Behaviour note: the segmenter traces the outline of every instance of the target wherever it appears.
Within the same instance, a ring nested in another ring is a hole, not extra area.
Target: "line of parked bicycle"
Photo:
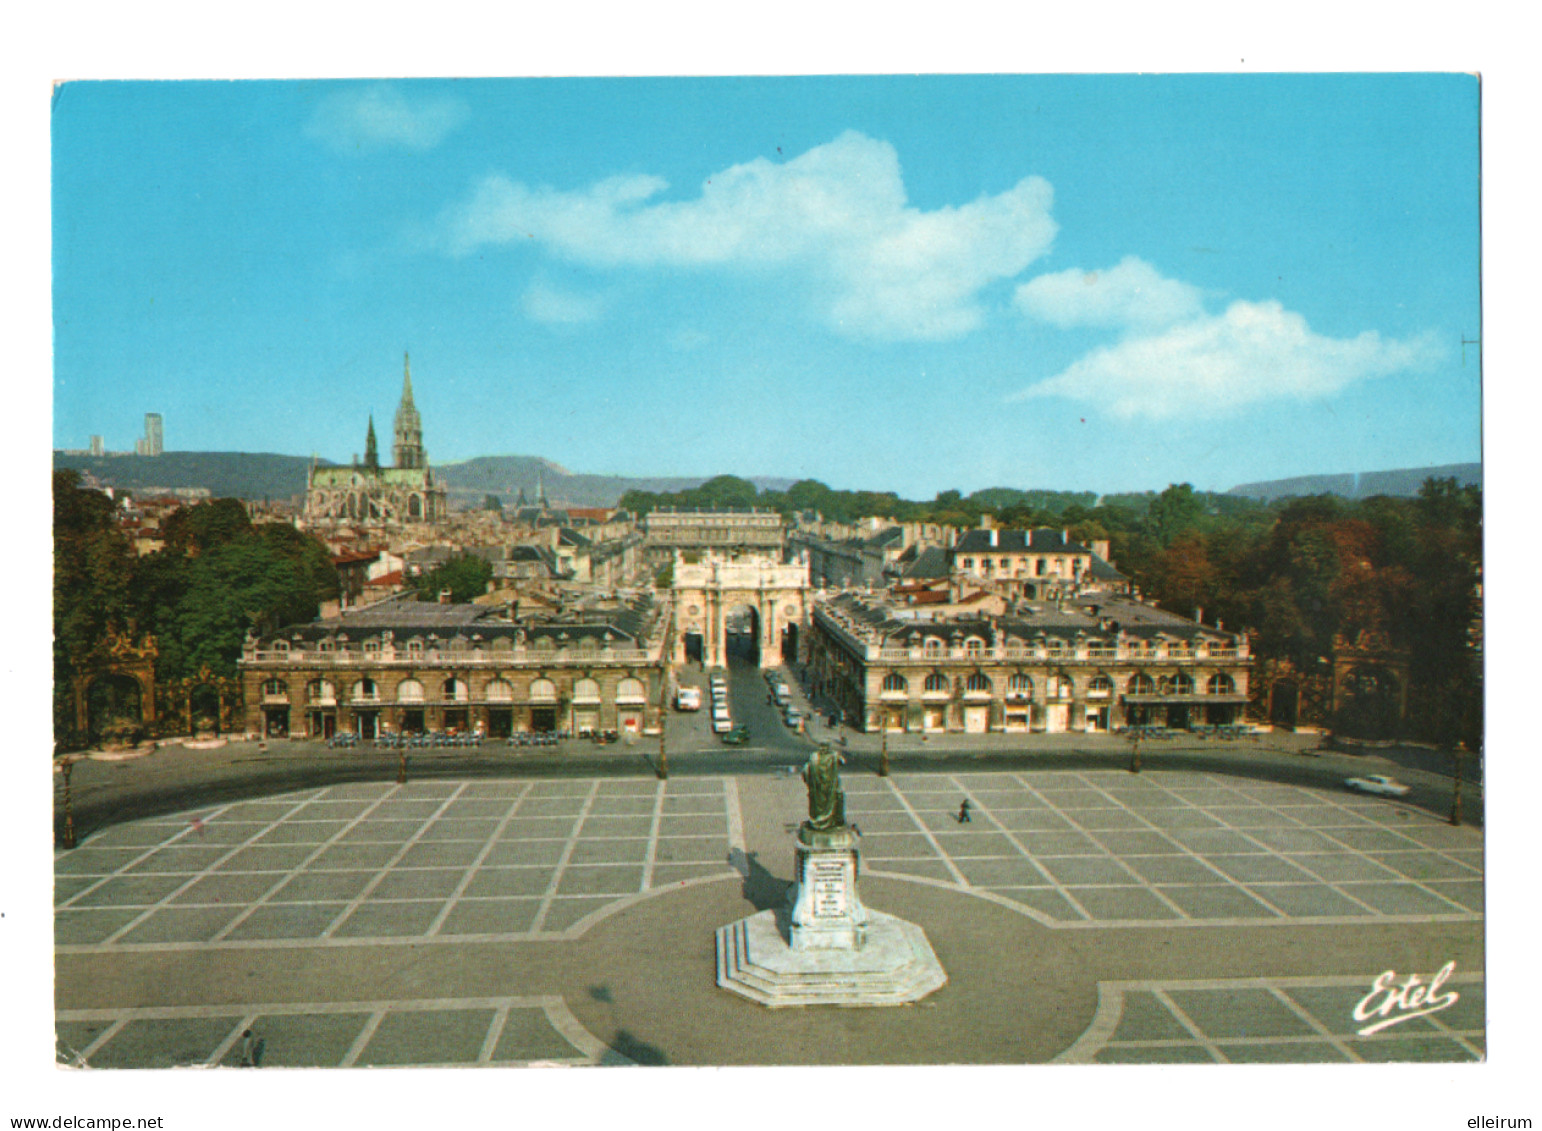
[[[568,731],[541,732],[516,733],[504,738],[491,738],[475,732],[460,734],[434,732],[404,735],[398,734],[380,735],[368,741],[353,733],[340,733],[325,741],[329,748],[349,749],[368,746],[378,749],[415,749],[479,747],[501,743],[516,747],[554,747],[561,741],[573,737]],[[616,742],[619,737],[618,732],[610,731],[585,735],[600,743]]]
[[[1161,725],[1140,725],[1114,729],[1114,733],[1129,738],[1152,739],[1187,738],[1204,738],[1214,737],[1228,739],[1256,736],[1254,729],[1246,724],[1229,724],[1225,725],[1196,725],[1188,729],[1166,727]]]

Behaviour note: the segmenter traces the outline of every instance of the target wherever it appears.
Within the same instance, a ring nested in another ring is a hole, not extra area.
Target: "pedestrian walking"
[[[243,1030],[239,1067],[255,1067],[255,1040],[253,1030],[249,1029]]]
[[[971,823],[971,817],[970,812],[971,808],[970,803],[966,797],[961,803],[957,819],[959,823]]]

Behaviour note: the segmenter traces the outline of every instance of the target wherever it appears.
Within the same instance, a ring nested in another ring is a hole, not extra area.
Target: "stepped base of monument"
[[[717,985],[771,1007],[826,1005],[865,1007],[901,1005],[919,1000],[945,984],[948,979],[921,927],[893,916],[869,910],[863,946],[851,949],[793,950],[781,931],[776,911],[764,911],[720,928],[717,934]]]

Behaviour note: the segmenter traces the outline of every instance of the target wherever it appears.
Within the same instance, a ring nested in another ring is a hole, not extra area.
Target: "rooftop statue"
[[[844,808],[844,793],[839,780],[839,755],[827,744],[818,747],[811,755],[801,775],[807,787],[809,816],[805,826],[818,831],[828,831],[845,827]]]

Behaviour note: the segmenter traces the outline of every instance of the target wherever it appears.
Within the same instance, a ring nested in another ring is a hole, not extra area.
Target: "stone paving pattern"
[[[870,870],[981,889],[1011,901],[1050,924],[1222,923],[1288,919],[1428,918],[1473,919],[1483,908],[1481,841],[1468,829],[1451,827],[1415,810],[1367,798],[1203,774],[1121,775],[1105,772],[904,775],[848,783],[848,816],[863,829],[863,856]],[[971,802],[971,822],[957,820],[961,800]]]
[[[1367,979],[1267,979],[1195,982],[1105,983],[1098,1017],[1077,1045],[1056,1059],[1063,1063],[1320,1063],[1407,1061],[1468,1061],[1484,1059],[1485,986],[1478,975],[1461,975],[1441,988],[1459,995],[1449,1008],[1421,1017],[1415,1016],[1381,1032],[1361,1036],[1352,1012],[1366,992]]]
[[[731,873],[728,865],[731,782],[718,778],[670,782],[617,780],[342,785],[105,829],[57,859],[56,943],[65,946],[195,945],[278,940],[307,941],[452,936],[535,938],[564,934],[587,915],[626,897],[678,883]]]
[[[336,784],[109,827],[56,857],[57,1011],[60,1062],[101,1066],[231,1065],[248,1027],[261,1038],[263,1065],[475,1064],[1036,1063],[1070,1055],[1091,1061],[1469,1059],[1482,1056],[1482,834],[1387,800],[1196,773],[1078,770],[847,777],[848,815],[863,831],[865,902],[923,925],[951,981],[921,1004],[894,1009],[769,1011],[714,986],[716,927],[781,901],[792,869],[791,837],[805,805],[802,783],[785,775]],[[1344,1037],[1347,1014],[1381,969],[1428,973],[1454,959],[1463,997],[1458,1009],[1366,1039]],[[1238,1033],[1226,1017],[1263,1019]],[[974,819],[955,819],[966,796]]]

